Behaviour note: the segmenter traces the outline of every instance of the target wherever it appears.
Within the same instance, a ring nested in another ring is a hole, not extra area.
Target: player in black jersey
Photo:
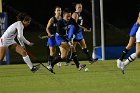
[[[82,4],[81,3],[77,3],[75,7],[76,11],[72,14],[72,17],[78,25],[79,27],[78,31],[76,32],[73,45],[74,45],[74,50],[72,50],[73,54],[72,52],[72,56],[77,56],[76,52],[76,48],[75,50],[77,43],[81,46],[83,52],[89,61],[89,63],[92,63],[98,60],[98,58],[92,59],[92,58],[89,54],[85,40],[83,36],[83,32],[86,31],[90,31],[88,29],[83,26],[83,19],[81,15],[82,9]],[[70,58],[72,57],[68,56],[66,61],[67,65],[69,63],[71,59]]]
[[[49,46],[50,54],[48,58],[48,65],[51,63],[54,58],[54,57],[56,53],[56,49],[57,43],[56,45],[55,35],[57,28],[57,23],[61,18],[61,11],[62,13],[61,7],[57,6],[56,5],[55,12],[54,10],[55,14],[53,17],[52,16],[48,22],[46,29],[46,31],[49,37],[47,41],[47,44],[45,45]]]
[[[75,25],[71,23],[70,18],[71,20],[71,11],[67,9],[66,8],[63,12],[63,19],[62,19],[57,23],[57,27],[58,27],[57,31],[55,35],[56,42],[59,47],[61,55],[56,57],[50,65],[46,67],[52,72],[53,72],[53,68],[55,64],[61,61],[66,58],[70,49],[71,48],[73,47],[72,38],[75,31],[76,27]],[[86,66],[87,65],[82,65],[78,64],[77,68],[80,70]]]

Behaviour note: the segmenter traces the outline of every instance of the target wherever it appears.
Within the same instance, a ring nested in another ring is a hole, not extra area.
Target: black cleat
[[[38,69],[39,71],[40,65],[37,65],[33,66],[33,68],[31,70],[34,74]]]
[[[80,64],[78,69],[79,71],[85,68],[86,66],[86,64]]]

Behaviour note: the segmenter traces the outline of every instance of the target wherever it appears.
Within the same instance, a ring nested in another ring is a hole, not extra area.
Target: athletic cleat
[[[39,71],[40,65],[37,65],[33,66],[33,68],[31,70],[34,74],[38,69]]]
[[[94,58],[96,59],[91,59],[91,61],[89,61],[89,64],[92,64],[98,60],[98,58]]]
[[[125,69],[125,66],[123,62],[120,62],[122,61],[118,59],[117,62],[117,66],[122,72],[122,74],[125,74],[125,71],[124,73]]]
[[[86,64],[80,64],[78,69],[79,71],[85,68],[86,66]]]
[[[47,69],[52,73],[55,74],[55,71],[54,73],[53,69],[51,65],[49,65],[48,67],[47,65]]]
[[[51,63],[51,61],[47,61],[49,62],[46,64],[50,65]]]
[[[62,65],[61,62],[58,62],[57,65],[59,67],[63,66]]]
[[[70,63],[66,63],[63,65],[67,66],[70,66]]]

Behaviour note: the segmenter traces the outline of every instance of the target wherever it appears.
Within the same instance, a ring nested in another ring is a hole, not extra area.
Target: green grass
[[[56,74],[52,74],[47,70],[43,67],[41,66],[40,70],[33,74],[28,68],[26,64],[10,65],[4,65],[0,66],[0,93],[139,93],[140,83],[140,64],[138,60],[133,63],[130,64],[126,69],[126,74],[123,75],[120,70],[116,67],[116,61],[114,60],[107,60],[103,61],[99,61],[91,65],[88,64],[88,62],[80,62],[87,64],[87,66],[89,70],[88,72],[83,71],[85,70],[79,71],[76,69],[75,65],[67,66],[62,65],[61,69],[60,67],[55,66],[55,70]]]

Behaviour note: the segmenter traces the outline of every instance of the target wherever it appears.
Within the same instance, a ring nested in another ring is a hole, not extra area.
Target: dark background
[[[85,16],[86,15],[90,16],[91,14],[91,0],[39,0],[41,1],[35,0],[3,0],[3,3],[10,6],[19,11],[28,13],[34,19],[45,26],[47,23],[47,22],[49,19],[53,14],[54,9],[56,5],[58,5],[62,7],[62,9],[67,8],[65,7],[72,9],[70,10],[74,11],[74,3],[79,2],[81,2],[83,5],[84,11],[83,11]],[[119,27],[128,26],[134,22],[136,18],[139,11],[140,3],[140,1],[138,0],[103,0],[104,2],[104,15],[105,21],[106,21],[114,25]],[[94,0],[95,2],[96,17],[98,17],[100,16],[99,7],[99,1],[101,0]],[[9,12],[8,9],[7,10],[4,6],[3,11]],[[11,19],[10,17],[9,21],[12,20],[12,19],[14,16]],[[12,15],[12,13],[11,14],[8,15]],[[14,12],[13,14],[14,15]]]
[[[62,7],[62,11],[64,8],[68,8],[74,11],[74,6],[76,2],[81,2],[83,5],[83,10],[82,15],[84,19],[84,24],[87,28],[92,27],[92,11],[91,0],[38,0],[3,0],[3,12],[7,12],[8,16],[8,23],[9,25],[16,21],[16,17],[17,13],[21,12],[25,12],[31,16],[32,17],[32,21],[31,25],[27,28],[25,28],[25,37],[29,40],[34,42],[35,44],[36,45],[31,48],[27,46],[31,52],[37,56],[37,57],[41,62],[41,60],[46,61],[47,58],[49,53],[48,49],[49,48],[44,45],[46,44],[46,40],[42,40],[38,39],[38,34],[42,34],[40,33],[46,34],[45,29],[45,28],[50,17],[52,17],[54,12],[54,8],[58,5]],[[103,0],[104,2],[103,6],[104,14],[104,18],[105,44],[107,46],[123,46],[127,45],[129,37],[129,32],[132,26],[136,20],[138,15],[138,13],[140,10],[140,1],[138,0]],[[96,42],[96,46],[101,46],[100,17],[100,0],[94,0],[95,4],[95,16]],[[93,44],[92,36],[92,32],[88,33],[84,33],[84,34],[88,48],[90,51],[91,54],[92,52],[92,42]],[[21,60],[17,54],[13,53],[11,53],[11,62],[13,63],[16,61],[21,61]],[[82,53],[78,45],[77,48],[78,54]],[[84,59],[85,59],[83,55],[79,55],[79,59],[83,60]]]

